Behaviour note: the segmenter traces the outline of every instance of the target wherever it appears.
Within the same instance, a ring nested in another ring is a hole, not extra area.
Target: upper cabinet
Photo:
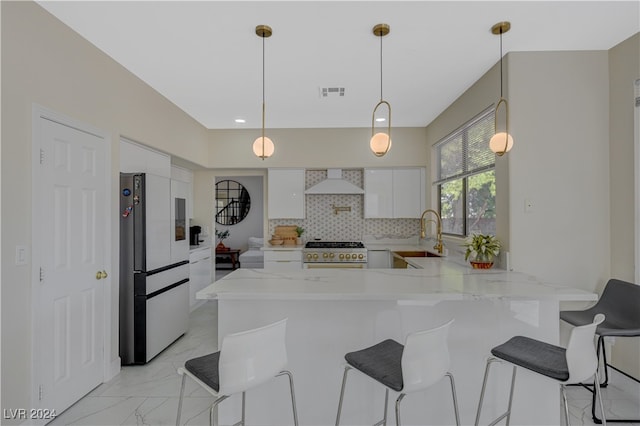
[[[122,139],[120,145],[120,171],[124,173],[131,173],[142,172],[164,177],[171,178],[171,157],[168,155],[126,140]]]
[[[305,219],[305,169],[282,169],[268,169],[268,215],[269,219]]]
[[[364,169],[364,214],[365,218],[419,218],[425,207],[425,186],[426,172],[425,168],[407,168],[379,169]]]
[[[364,198],[364,218],[393,218],[393,169],[364,169],[364,187],[365,191]]]

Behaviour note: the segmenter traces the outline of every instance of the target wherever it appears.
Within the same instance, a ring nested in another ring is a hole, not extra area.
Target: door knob
[[[96,279],[98,280],[102,279],[107,278],[108,274],[104,270],[102,271],[98,271],[96,274]]]

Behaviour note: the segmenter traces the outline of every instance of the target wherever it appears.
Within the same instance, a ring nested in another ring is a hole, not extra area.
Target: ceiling
[[[390,34],[382,39],[384,97],[392,106],[392,126],[397,127],[423,127],[429,123],[500,59],[500,39],[489,31],[492,25],[503,20],[511,21],[511,30],[503,36],[503,52],[570,50],[607,50],[640,30],[640,4],[639,0],[618,2],[610,1],[327,1],[44,1],[39,4],[209,129],[260,128],[262,89],[262,39],[255,34],[255,25],[266,24],[273,28],[273,36],[265,40],[266,128],[319,128],[370,127],[373,108],[380,99],[380,39],[371,32],[376,23],[390,24]],[[321,97],[321,88],[344,88],[344,96]],[[245,118],[246,124],[234,123],[237,118]]]

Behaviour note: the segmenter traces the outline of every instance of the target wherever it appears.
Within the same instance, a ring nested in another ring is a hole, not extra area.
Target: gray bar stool
[[[373,426],[386,426],[389,389],[399,393],[395,406],[396,425],[400,426],[400,403],[406,394],[426,389],[439,381],[445,376],[449,378],[451,386],[456,425],[460,425],[457,401],[453,376],[448,370],[450,366],[450,359],[447,341],[448,331],[453,320],[435,328],[408,334],[404,345],[393,340],[388,339],[368,348],[346,354],[345,358],[347,362],[343,377],[336,421],[336,426],[339,426],[347,376],[348,372],[352,369],[357,370],[385,386],[384,418]]]
[[[242,420],[233,426],[245,426],[245,392],[278,376],[287,375],[289,379],[294,425],[298,425],[293,378],[291,372],[285,370],[287,363],[287,355],[285,343],[286,327],[287,319],[259,328],[229,335],[224,337],[221,347],[221,351],[186,361],[185,366],[178,369],[178,373],[182,376],[182,381],[176,421],[176,426],[180,425],[183,398],[186,378],[189,377],[218,399],[213,401],[210,411],[210,425],[214,425],[216,411],[218,404],[233,394],[242,393]]]
[[[475,423],[478,426],[491,364],[495,362],[505,361],[513,365],[511,384],[507,410],[488,425],[495,425],[504,418],[509,426],[517,367],[522,367],[555,380],[560,383],[566,422],[569,426],[569,413],[565,389],[565,385],[579,383],[595,376],[594,385],[602,411],[603,407],[597,368],[598,362],[594,344],[595,328],[605,320],[604,314],[597,314],[591,323],[573,329],[566,349],[537,340],[522,336],[516,336],[491,350],[492,356],[487,361]]]
[[[596,304],[590,308],[580,311],[560,311],[560,318],[570,324],[576,326],[587,324],[595,314],[601,313],[605,315],[605,321],[597,327],[596,332],[598,336],[597,351],[598,357],[602,355],[604,370],[604,381],[601,386],[606,387],[608,383],[608,369],[612,368],[627,377],[637,382],[638,380],[608,363],[604,346],[604,338],[608,336],[615,337],[635,337],[640,336],[640,286],[635,284],[611,278],[607,283],[600,298]],[[595,392],[589,385],[583,384],[583,386],[592,392],[592,416],[595,423],[600,423],[601,419],[596,416],[595,407]],[[640,419],[608,419],[609,422],[628,422],[633,423],[640,422]]]

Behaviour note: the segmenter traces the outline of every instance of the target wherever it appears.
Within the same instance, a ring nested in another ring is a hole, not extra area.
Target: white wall
[[[509,55],[508,75],[511,127],[515,144],[509,155],[510,195],[510,240],[511,263],[516,270],[534,274],[543,279],[591,291],[600,290],[610,275],[609,202],[609,119],[608,57],[606,51],[588,52],[554,52],[514,53]],[[529,214],[524,211],[525,199],[533,202],[533,211]]]
[[[611,168],[610,193],[611,253],[611,276],[635,283],[636,267],[640,259],[634,243],[634,236],[638,232],[635,220],[634,204],[639,202],[640,193],[634,177],[634,156],[638,156],[637,144],[634,148],[634,126],[633,109],[634,101],[632,87],[634,81],[640,77],[640,34],[636,34],[613,48],[609,51],[610,137],[609,151]],[[636,377],[640,377],[640,342],[638,338],[617,339],[613,353],[612,360],[615,365],[632,374]]]
[[[111,134],[111,188],[119,188],[119,140],[122,135],[171,154],[176,154],[196,164],[206,161],[208,150],[207,130],[174,105],[33,2],[0,2],[1,11],[2,113],[1,213],[2,253],[14,253],[17,244],[31,248],[31,135],[32,107],[35,103]],[[16,266],[13,256],[2,256],[1,282],[2,290],[2,349],[1,408],[29,408],[31,403],[31,283],[31,264]],[[111,360],[117,360],[118,343],[117,328],[118,306],[112,305],[112,353],[105,355]],[[118,263],[118,233],[114,231],[111,243],[112,268],[110,277],[117,277]],[[118,230],[119,207],[117,190],[112,192],[112,230]],[[112,300],[117,301],[117,279],[111,279]]]
[[[268,129],[265,134],[274,141],[275,151],[273,156],[262,161],[252,153],[252,143],[259,136],[260,130],[212,130],[210,134],[211,140],[209,156],[209,168],[250,168],[285,167],[323,168],[332,167],[351,168],[366,167],[425,166],[427,159],[426,133],[425,128],[392,128],[392,148],[383,158],[377,157],[369,149],[370,128],[346,128],[342,129]]]

